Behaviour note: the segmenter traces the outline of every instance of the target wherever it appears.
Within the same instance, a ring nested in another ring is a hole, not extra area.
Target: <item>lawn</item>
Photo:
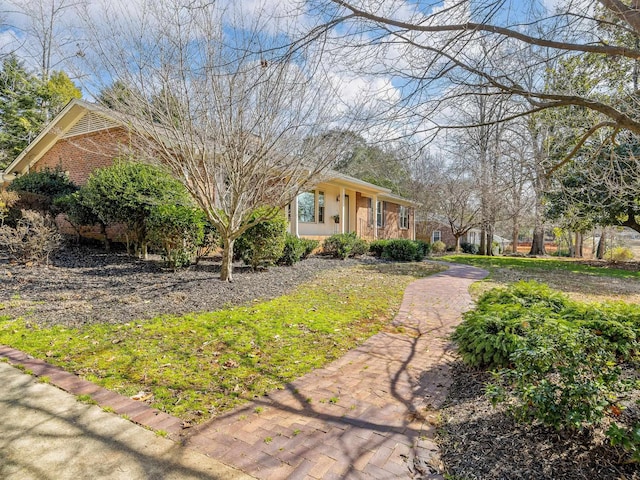
[[[487,257],[475,255],[451,255],[440,258],[446,261],[471,265],[486,269],[491,273],[485,281],[474,284],[471,291],[475,298],[493,287],[510,284],[522,280],[536,280],[566,293],[573,299],[583,301],[624,301],[630,303],[640,303],[640,271],[606,263],[592,264],[571,259],[549,258]]]
[[[208,313],[161,317],[118,325],[101,323],[75,328],[61,326],[45,327],[23,318],[0,317],[0,343],[9,345],[75,373],[104,387],[129,396],[141,391],[153,394],[152,406],[190,422],[202,421],[254,397],[259,396],[335,359],[387,326],[399,307],[405,287],[417,278],[435,273],[442,268],[424,264],[375,264],[323,271],[315,280],[300,286],[289,294],[267,301]]]

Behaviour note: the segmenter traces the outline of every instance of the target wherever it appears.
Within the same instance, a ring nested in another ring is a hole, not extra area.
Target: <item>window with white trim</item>
[[[325,211],[325,196],[324,192],[314,190],[309,192],[304,192],[298,195],[297,199],[298,203],[298,221],[301,223],[317,223],[324,223]]]
[[[381,201],[377,201],[377,227],[384,227],[385,225],[385,221],[384,223],[385,217],[384,213],[385,206],[385,202]]]
[[[432,232],[432,243],[443,240],[442,239],[442,232],[438,230]]]
[[[408,229],[409,227],[409,208],[406,206],[400,205],[399,208],[399,228],[402,229]]]
[[[316,218],[315,213],[316,209],[315,196],[315,192],[304,192],[298,195],[297,202],[298,200],[298,221],[302,223],[314,223]]]

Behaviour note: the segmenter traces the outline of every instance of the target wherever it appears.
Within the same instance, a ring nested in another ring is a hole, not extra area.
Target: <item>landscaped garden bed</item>
[[[466,314],[463,326],[458,328],[455,337],[459,344],[462,361],[453,366],[454,381],[442,417],[439,440],[444,468],[452,479],[578,479],[587,478],[640,479],[638,464],[640,452],[640,376],[638,372],[640,336],[640,306],[636,305],[640,286],[640,277],[635,269],[602,268],[598,265],[551,259],[533,259],[487,258],[466,256],[453,259],[490,269],[490,278],[474,285],[472,290],[479,302],[475,310]],[[544,282],[554,286],[555,291],[535,282],[513,283],[523,279]]]
[[[26,267],[4,263],[0,268],[4,286],[0,322],[0,343],[10,345],[120,393],[131,396],[143,391],[152,406],[182,418],[187,424],[196,423],[227,410],[244,401],[266,393],[338,357],[389,325],[401,302],[405,287],[416,278],[440,271],[442,267],[421,263],[390,263],[373,260],[337,260],[313,257],[289,267],[273,267],[265,271],[237,270],[232,284],[218,280],[215,263],[207,262],[176,272],[164,270],[153,262],[133,260],[125,256],[83,250],[83,256],[72,251],[58,255],[50,267]]]

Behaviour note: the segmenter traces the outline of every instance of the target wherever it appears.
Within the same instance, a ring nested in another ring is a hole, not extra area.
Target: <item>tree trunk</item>
[[[529,255],[546,255],[546,251],[544,243],[544,228],[541,226],[536,226],[534,230],[532,245],[530,250]]]
[[[493,225],[491,225],[487,227],[486,234],[486,245],[487,253],[485,253],[489,256],[494,256],[493,243]]]
[[[220,280],[228,282],[232,282],[233,264],[233,252],[235,240],[230,240],[225,238],[223,241],[223,249],[222,262],[220,276]]]
[[[479,254],[482,255],[488,255],[488,252],[486,238],[486,230],[484,226],[481,229],[480,235],[480,239]]]
[[[455,252],[458,253],[461,251],[460,245],[460,241],[461,235],[458,235],[454,234],[455,242]]]
[[[598,243],[596,254],[596,258],[598,259],[602,259],[604,258],[606,239],[606,233],[605,229],[603,229]]]
[[[574,245],[573,234],[571,231],[567,231],[567,238],[568,252],[568,256],[571,258],[575,258],[576,254],[575,253],[575,249]]]
[[[577,258],[582,258],[583,256],[583,240],[584,238],[582,233],[580,232],[576,232],[575,243],[574,253]]]
[[[516,226],[514,226],[512,232],[512,244],[511,249],[514,254],[518,253],[519,233],[519,228]]]

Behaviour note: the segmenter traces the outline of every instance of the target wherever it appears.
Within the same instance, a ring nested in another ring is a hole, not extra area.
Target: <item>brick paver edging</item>
[[[183,430],[182,420],[150,407],[146,403],[134,400],[98,386],[71,373],[65,371],[44,361],[31,357],[23,352],[7,346],[0,345],[0,357],[6,358],[11,365],[23,367],[39,377],[47,376],[49,383],[73,395],[88,395],[101,407],[108,407],[118,414],[127,415],[129,419],[136,423],[154,430],[162,430],[175,436]]]

